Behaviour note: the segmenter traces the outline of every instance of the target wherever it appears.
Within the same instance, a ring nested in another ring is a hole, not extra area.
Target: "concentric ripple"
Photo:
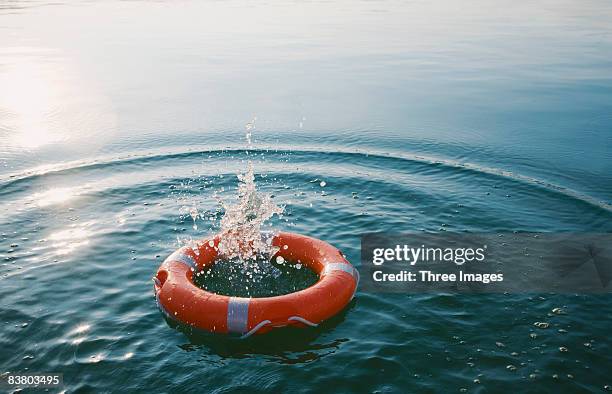
[[[395,151],[367,152],[357,147],[332,149],[328,146],[260,147],[250,150],[213,147],[148,153],[69,164],[10,175],[0,179],[1,244],[0,257],[0,298],[5,306],[0,312],[4,327],[0,336],[0,347],[13,349],[0,355],[0,363],[6,370],[61,371],[70,391],[105,390],[108,384],[106,371],[113,371],[113,382],[125,390],[167,387],[201,388],[203,374],[208,388],[257,388],[263,391],[298,390],[305,380],[313,390],[328,388],[373,391],[448,388],[452,391],[480,386],[493,392],[511,386],[536,391],[555,383],[576,390],[605,386],[611,350],[606,336],[609,323],[602,317],[611,313],[609,297],[536,295],[463,296],[442,294],[415,296],[358,293],[356,300],[344,313],[316,330],[284,333],[244,342],[176,330],[167,325],[154,302],[150,279],[163,258],[189,239],[199,239],[218,230],[219,199],[232,199],[236,193],[237,173],[244,170],[246,160],[254,160],[257,186],[274,195],[276,202],[285,206],[285,214],[273,220],[270,226],[321,238],[340,248],[354,264],[359,264],[360,234],[375,231],[611,231],[612,211],[609,204],[538,178],[454,160]],[[533,326],[541,320],[550,323],[546,329]],[[562,307],[563,315],[550,312]]]

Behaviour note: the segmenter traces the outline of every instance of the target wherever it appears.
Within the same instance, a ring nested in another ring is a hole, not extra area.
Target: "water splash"
[[[255,116],[249,123],[247,123],[245,127],[246,131],[245,135],[247,142],[247,148],[250,149],[252,148],[252,133],[255,127],[255,123],[257,119]]]
[[[284,209],[274,203],[270,195],[257,191],[255,180],[253,163],[249,159],[246,172],[238,175],[239,182],[238,191],[238,201],[234,204],[222,203],[225,212],[221,220],[221,240],[218,246],[219,255],[226,259],[239,259],[243,261],[252,261],[258,258],[269,258],[278,251],[271,245],[271,237],[265,237],[261,230],[264,223],[275,215],[281,215]],[[246,138],[249,149],[252,145],[252,135],[255,119],[246,125]]]
[[[197,222],[196,222],[199,216],[199,213],[196,207],[195,206],[191,208],[189,213],[193,221],[193,229],[196,230],[198,229]]]

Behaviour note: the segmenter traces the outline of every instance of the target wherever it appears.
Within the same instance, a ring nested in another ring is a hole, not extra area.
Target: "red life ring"
[[[184,324],[210,332],[236,334],[247,337],[255,333],[260,334],[280,327],[291,326],[301,327],[316,326],[340,312],[353,298],[357,288],[359,277],[357,270],[350,264],[339,250],[323,241],[302,235],[291,233],[280,233],[274,236],[272,244],[280,249],[275,256],[281,256],[288,262],[298,262],[307,266],[319,275],[319,280],[309,288],[281,296],[254,298],[232,297],[208,292],[196,286],[192,279],[194,273],[213,263],[217,256],[218,237],[198,243],[196,247],[184,247],[176,251],[163,262],[154,278],[154,290],[158,305],[167,316]]]

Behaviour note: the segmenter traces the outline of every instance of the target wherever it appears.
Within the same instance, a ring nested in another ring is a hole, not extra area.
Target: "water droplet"
[[[90,358],[91,362],[96,363],[97,363],[103,360],[104,359],[104,355],[102,354],[91,355]]]

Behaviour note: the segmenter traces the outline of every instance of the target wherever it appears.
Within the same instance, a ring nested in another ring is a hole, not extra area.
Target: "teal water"
[[[202,238],[218,230],[218,196],[231,199],[248,158],[254,160],[257,185],[287,207],[283,216],[272,221],[272,227],[321,238],[342,250],[351,262],[359,264],[360,234],[373,231],[574,232],[611,232],[612,224],[612,4],[605,1],[558,2],[450,1],[430,2],[368,1],[300,2],[94,2],[0,1],[0,372],[62,372],[67,392],[323,392],[601,392],[611,383],[612,349],[609,338],[612,310],[610,296],[537,294],[477,295],[412,295],[359,293],[345,312],[319,329],[288,332],[244,342],[185,333],[168,325],[155,305],[151,279],[162,260],[186,240]],[[244,125],[257,115],[253,150],[245,152]],[[194,228],[190,210],[195,207],[200,215]],[[542,320],[551,324],[544,330],[533,325]]]
[[[213,293],[237,297],[269,297],[287,294],[302,290],[316,283],[319,277],[314,271],[296,262],[285,262],[279,263],[274,260],[259,258],[255,260],[245,261],[238,259],[231,260],[225,259],[218,259],[210,266],[197,272],[194,276],[194,282],[198,287]]]

